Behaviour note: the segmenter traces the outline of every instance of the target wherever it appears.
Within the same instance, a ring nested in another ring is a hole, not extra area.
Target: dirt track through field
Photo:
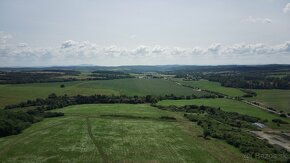
[[[86,117],[86,118],[88,133],[90,137],[98,151],[101,157],[103,162],[105,163],[109,162],[108,159],[108,158],[104,152],[102,148],[97,142],[92,133],[91,129],[91,125],[90,121],[88,117]]]

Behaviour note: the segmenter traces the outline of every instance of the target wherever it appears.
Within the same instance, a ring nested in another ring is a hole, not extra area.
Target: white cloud
[[[256,44],[245,44],[245,43],[230,45],[218,44],[216,43],[204,48],[200,47],[185,48],[181,47],[163,47],[158,45],[154,46],[149,46],[141,45],[135,48],[130,49],[113,45],[111,46],[103,47],[87,41],[83,42],[79,42],[71,40],[65,41],[61,45],[54,48],[33,48],[24,43],[16,44],[10,44],[7,42],[7,38],[12,38],[5,35],[0,37],[2,43],[0,45],[0,66],[37,66],[60,65],[94,64],[97,65],[114,65],[159,64],[228,64],[279,63],[286,63],[290,64],[290,41],[276,45],[268,45],[260,43]]]
[[[140,46],[134,49],[133,48],[133,52],[132,50],[133,54],[138,55],[145,56],[149,56],[150,52],[150,50],[148,46],[140,45]]]
[[[290,10],[290,3],[287,3],[285,7],[283,8],[283,12],[286,13],[288,13]]]
[[[241,21],[243,21],[243,22],[258,23],[268,24],[272,23],[272,20],[268,18],[262,18],[249,16],[249,17]]]
[[[68,48],[73,46],[77,44],[78,43],[72,40],[66,40],[68,41],[64,41],[61,46],[61,48]]]
[[[216,54],[217,53],[219,53],[220,49],[221,51],[222,45],[217,43],[216,44],[212,44],[207,50],[208,52]]]

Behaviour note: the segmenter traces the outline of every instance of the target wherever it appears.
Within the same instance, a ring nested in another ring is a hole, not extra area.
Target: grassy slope
[[[169,105],[175,105],[179,106],[186,105],[202,105],[216,107],[220,107],[222,110],[230,112],[236,112],[242,114],[248,115],[261,118],[262,119],[266,119],[269,121],[270,121],[275,118],[280,118],[280,117],[274,114],[269,113],[253,106],[251,106],[242,102],[234,100],[228,99],[196,99],[192,100],[167,100],[161,101],[157,104],[168,106]],[[290,120],[288,119],[284,119],[287,121],[290,123]]]
[[[205,80],[193,81],[186,81],[178,80],[180,83],[194,87],[201,88],[199,89],[204,89],[212,91],[217,92],[228,95],[229,96],[233,96],[233,97],[237,96],[241,96],[245,94],[245,93],[240,90],[235,88],[225,87],[221,86],[221,84],[217,82],[213,82]],[[177,80],[176,78],[175,80]]]
[[[87,128],[85,119],[81,119],[72,117],[67,117],[63,118],[57,118],[47,119],[39,123],[35,124],[31,127],[25,130],[23,134],[2,138],[0,138],[0,144],[1,148],[0,155],[0,162],[72,162],[76,162],[81,160],[84,162],[92,162],[100,158],[99,154],[87,133]]]
[[[249,99],[254,100],[256,100],[268,106],[275,108],[276,110],[283,111],[286,113],[290,113],[290,90],[255,90],[253,91],[257,92],[257,97],[251,98]]]
[[[74,95],[80,94],[84,95],[97,94],[104,94],[109,95],[113,94],[117,95],[124,94],[132,96],[134,95],[138,95],[142,96],[150,94],[155,95],[163,95],[172,93],[177,95],[181,95],[202,94],[202,92],[198,92],[175,84],[169,81],[160,79],[149,80],[147,79],[121,79],[119,80],[112,80],[90,81],[65,82],[65,88],[60,88],[61,83],[38,83],[28,84],[6,85],[0,85],[0,108],[6,105],[20,102],[29,99],[42,98],[47,97],[47,95],[51,93],[55,93],[59,95],[63,94]]]
[[[206,140],[197,136],[202,134],[202,129],[195,124],[190,122],[183,118],[182,114],[158,110],[147,105],[113,104],[101,104],[99,105],[84,105],[72,106],[57,110],[67,114],[63,117],[47,119],[34,125],[18,135],[0,138],[0,162],[34,161],[39,162],[43,161],[52,162],[99,162],[105,159],[108,161],[117,162],[130,161],[137,162],[144,161],[179,162],[245,162],[241,153],[236,149],[219,140],[214,139]],[[148,119],[104,118],[97,117],[101,114],[122,114],[138,116],[158,117],[162,115],[167,115],[171,114],[177,117],[178,121],[174,122],[161,121]]]

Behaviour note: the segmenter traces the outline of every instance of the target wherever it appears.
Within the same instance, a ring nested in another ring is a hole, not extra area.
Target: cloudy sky
[[[0,67],[11,66],[39,66],[88,64],[99,65],[145,65],[183,64],[206,65],[239,64],[267,64],[271,63],[290,64],[290,0],[0,0]]]

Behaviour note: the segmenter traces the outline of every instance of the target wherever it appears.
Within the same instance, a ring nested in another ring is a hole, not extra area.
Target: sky
[[[98,65],[107,66],[130,65],[162,65],[171,64],[196,65],[256,64],[290,64],[290,0],[0,0],[0,67],[56,66],[81,65]]]

